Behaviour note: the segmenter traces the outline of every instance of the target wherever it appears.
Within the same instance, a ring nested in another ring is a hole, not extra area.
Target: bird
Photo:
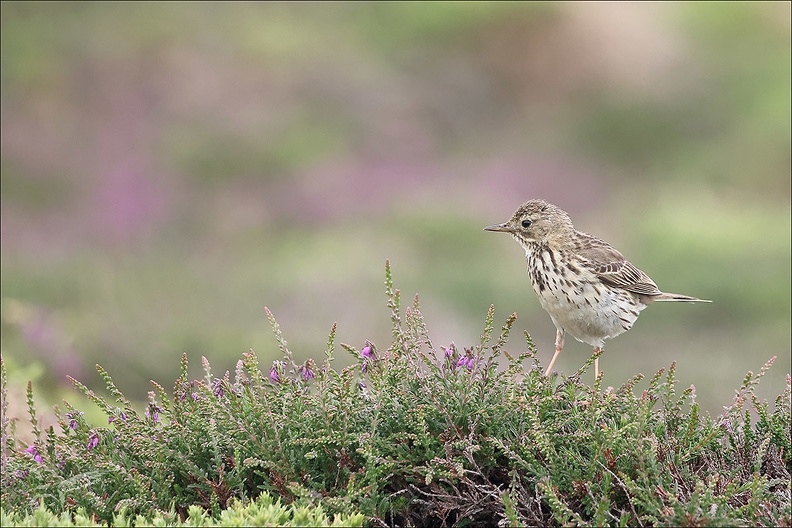
[[[712,301],[684,295],[662,292],[653,280],[608,243],[594,236],[576,230],[568,213],[543,199],[532,199],[522,204],[507,222],[488,226],[483,230],[510,234],[524,249],[531,283],[542,307],[550,316],[556,328],[555,352],[544,374],[549,374],[563,348],[565,333],[579,341],[592,346],[595,354],[595,379],[599,378],[599,356],[604,348],[605,340],[618,336],[631,328],[644,308],[655,301],[706,302]]]

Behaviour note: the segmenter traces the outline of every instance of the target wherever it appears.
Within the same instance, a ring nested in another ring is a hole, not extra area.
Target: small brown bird
[[[622,254],[604,241],[575,229],[568,214],[558,207],[543,200],[530,200],[519,207],[508,222],[489,226],[484,230],[510,233],[525,250],[531,282],[542,307],[550,316],[557,330],[554,355],[544,374],[548,375],[564,345],[565,331],[579,341],[593,346],[595,354],[603,349],[605,340],[617,336],[630,329],[647,304],[658,301],[712,302],[688,296],[661,292],[651,278],[624,258]],[[598,359],[595,359],[595,377],[599,375]]]

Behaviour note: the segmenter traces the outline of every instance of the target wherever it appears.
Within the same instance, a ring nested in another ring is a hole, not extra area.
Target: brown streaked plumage
[[[565,333],[572,335],[576,340],[593,346],[595,352],[601,351],[606,339],[613,338],[630,329],[641,311],[650,303],[657,301],[711,302],[688,296],[662,292],[650,277],[624,258],[622,254],[606,242],[575,229],[568,214],[558,207],[543,200],[530,200],[519,207],[509,221],[486,227],[485,230],[510,233],[521,245],[525,251],[531,283],[543,308],[551,317],[557,330],[554,355],[545,372],[548,375],[563,347]],[[599,375],[598,358],[595,362],[595,376]]]

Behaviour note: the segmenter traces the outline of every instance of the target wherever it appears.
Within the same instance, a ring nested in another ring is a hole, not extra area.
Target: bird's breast
[[[645,306],[632,294],[624,290],[611,287],[601,282],[598,276],[586,267],[583,261],[573,255],[537,245],[536,248],[526,248],[526,255],[531,283],[543,309],[548,312],[556,326],[564,330],[580,341],[596,346],[601,346],[604,339],[616,336],[629,329],[637,318],[639,313]]]

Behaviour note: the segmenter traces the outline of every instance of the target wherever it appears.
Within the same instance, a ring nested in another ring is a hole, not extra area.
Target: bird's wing
[[[654,296],[662,293],[649,276],[625,259],[621,253],[607,243],[590,235],[581,233],[577,241],[576,252],[587,261],[589,268],[605,283],[637,294]]]

